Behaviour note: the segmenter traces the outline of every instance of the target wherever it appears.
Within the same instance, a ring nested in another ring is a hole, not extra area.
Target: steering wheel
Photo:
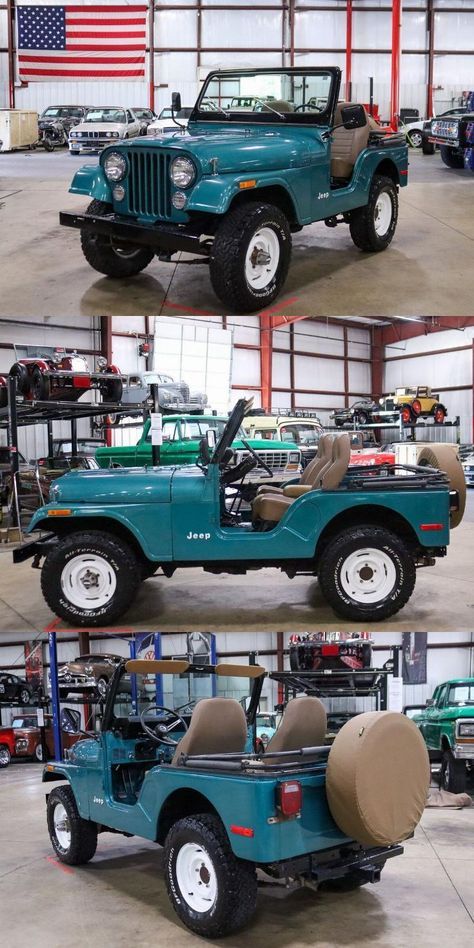
[[[187,724],[181,716],[175,711],[162,706],[155,705],[151,705],[144,709],[140,715],[140,724],[145,732],[155,743],[167,746],[176,747],[179,743],[180,739],[176,740],[166,736],[180,724],[185,732],[188,730]],[[144,716],[149,715],[150,711],[163,711],[172,718],[171,723],[160,722],[153,728],[146,724]]]
[[[246,457],[237,465],[228,468],[221,474],[221,482],[224,486],[238,482],[254,469],[256,465],[254,459],[251,457]]]
[[[242,442],[246,448],[252,456],[256,461],[258,466],[262,467],[269,475],[270,477],[274,476],[271,468],[262,460],[258,454],[250,445],[246,440],[242,439]]]
[[[315,106],[308,104],[310,103],[306,103],[299,105],[294,108],[294,112],[305,110],[309,107],[310,111],[315,111],[320,112],[324,111],[321,107],[314,105]]]

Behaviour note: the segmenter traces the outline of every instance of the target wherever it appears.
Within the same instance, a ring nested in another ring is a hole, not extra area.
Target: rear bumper
[[[379,881],[381,871],[387,860],[404,853],[404,847],[399,845],[362,850],[345,854],[339,850],[333,855],[328,853],[325,859],[323,853],[314,853],[294,859],[282,861],[272,866],[272,873],[281,878],[289,877],[298,878],[302,881],[307,880],[317,884],[327,881],[344,878],[348,874],[361,873],[361,881],[372,882]]]
[[[183,226],[163,223],[155,224],[140,223],[134,220],[112,213],[102,216],[98,216],[91,214],[81,214],[69,212],[60,212],[59,217],[61,225],[108,236],[116,240],[147,247],[158,253],[188,252],[208,257],[209,251],[209,242],[203,242],[199,233],[195,233]]]

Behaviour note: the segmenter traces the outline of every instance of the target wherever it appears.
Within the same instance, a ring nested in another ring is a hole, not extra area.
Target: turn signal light
[[[300,813],[302,804],[302,787],[299,781],[284,781],[277,786],[277,807],[285,817],[295,816]]]
[[[230,829],[233,834],[238,835],[245,837],[252,838],[254,837],[254,831],[252,828],[235,825],[230,825]]]
[[[256,183],[256,179],[252,179],[248,180],[239,182],[239,188],[242,189],[247,189],[256,187],[257,181]]]
[[[49,517],[62,516],[68,516],[72,514],[72,509],[68,509],[64,508],[66,509],[49,509],[47,513],[48,518]]]

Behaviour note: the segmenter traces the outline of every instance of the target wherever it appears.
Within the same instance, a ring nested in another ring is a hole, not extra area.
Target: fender
[[[104,175],[101,165],[98,164],[94,166],[90,165],[82,167],[76,171],[69,192],[89,196],[97,200],[112,204],[113,201],[111,188]]]
[[[260,172],[252,174],[248,173],[239,175],[231,174],[202,177],[192,190],[186,211],[222,215],[226,213],[235,197],[243,193],[240,184],[254,178],[257,182],[255,187],[245,192],[254,196],[257,201],[260,188],[273,187],[279,187],[285,191],[295,210],[295,215],[299,223],[303,223],[305,219],[300,214],[296,192],[297,178],[301,176],[301,168],[296,168],[285,172],[285,177],[271,173],[265,174]]]

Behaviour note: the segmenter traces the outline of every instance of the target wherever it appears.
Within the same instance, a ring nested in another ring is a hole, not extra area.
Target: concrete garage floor
[[[0,890],[2,906],[2,942],[10,948],[82,948],[100,943],[126,948],[131,944],[147,948],[164,945],[180,948],[204,943],[179,923],[168,900],[162,873],[162,849],[143,840],[103,834],[94,860],[85,867],[64,867],[55,859],[46,830],[44,788],[40,783],[41,765],[21,763],[0,772]],[[405,844],[405,854],[388,862],[379,884],[348,894],[298,892],[261,888],[255,920],[244,932],[209,944],[239,948],[243,943],[250,948],[292,948],[378,945],[387,948],[436,948],[443,944],[471,944],[474,936],[474,853],[472,847],[474,808],[462,810],[426,810],[414,838]]]
[[[274,568],[251,572],[242,576],[208,574],[197,568],[178,570],[173,578],[154,577],[142,584],[134,605],[116,628],[143,630],[154,629],[167,632],[206,631],[234,632],[258,630],[292,632],[318,629],[356,631],[361,629],[361,623],[347,623],[336,616],[322,598],[316,580],[304,577],[290,580]],[[453,531],[447,557],[437,561],[436,567],[419,569],[415,590],[408,604],[395,617],[380,624],[382,631],[406,631],[423,630],[456,632],[472,628],[474,613],[474,590],[472,582],[472,564],[474,560],[474,491],[470,491],[464,522]],[[0,634],[43,630],[54,618],[43,600],[40,588],[40,572],[32,570],[29,562],[13,566],[10,549],[4,548],[0,553]]]
[[[308,227],[294,237],[293,259],[287,283],[276,305],[287,314],[329,316],[360,315],[472,315],[471,262],[474,237],[474,223],[471,211],[472,174],[446,168],[438,155],[429,157],[410,150],[409,187],[401,189],[399,226],[391,248],[382,254],[366,255],[355,248],[344,225],[330,231],[321,223]],[[96,164],[96,157],[72,158],[63,150],[50,154],[40,151],[0,154],[0,224],[6,237],[0,244],[0,268],[2,275],[0,314],[21,317],[36,315],[178,315],[194,309],[206,314],[221,314],[225,311],[212,292],[206,267],[159,263],[156,258],[144,273],[131,280],[113,280],[99,276],[85,261],[80,250],[78,232],[58,226],[59,209],[84,210],[89,200],[67,193],[74,171],[83,164]]]

